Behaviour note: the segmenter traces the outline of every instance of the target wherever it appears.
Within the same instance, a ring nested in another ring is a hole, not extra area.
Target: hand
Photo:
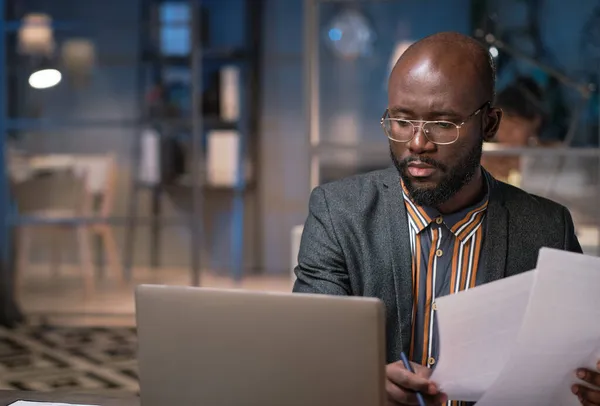
[[[572,391],[578,398],[582,404],[587,406],[600,405],[600,390],[596,389],[591,389],[578,384],[572,386]],[[600,387],[600,360],[597,365],[597,370],[593,371],[594,370],[581,369],[577,371],[577,376],[586,382],[598,387]]]
[[[386,365],[386,382],[385,386],[387,394],[387,406],[412,405],[418,405],[416,394],[417,391],[421,393],[427,405],[439,405],[447,401],[447,396],[439,391],[436,385],[428,379],[433,371],[423,366],[413,363],[411,363],[413,369],[416,373],[412,373],[406,369],[401,361]]]

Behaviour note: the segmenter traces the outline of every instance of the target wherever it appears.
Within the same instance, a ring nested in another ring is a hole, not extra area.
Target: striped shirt
[[[434,208],[417,206],[410,198],[406,188],[402,185],[409,226],[409,235],[412,254],[413,306],[412,332],[410,350],[410,359],[414,362],[433,368],[438,358],[438,345],[435,298],[472,288],[478,284],[478,271],[480,262],[480,253],[484,238],[485,220],[488,201],[487,192],[483,199],[474,205],[455,213],[442,215]],[[466,402],[449,401],[448,406],[470,405]]]

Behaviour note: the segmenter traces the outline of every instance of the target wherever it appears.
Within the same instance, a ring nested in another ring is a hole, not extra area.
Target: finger
[[[395,384],[389,380],[386,380],[385,388],[388,398],[388,403],[392,403],[394,405],[418,405],[418,402],[415,393],[406,391],[402,389]]]
[[[580,400],[579,398],[579,400],[582,405],[583,406],[598,406],[597,404],[593,403],[592,403],[581,398]]]
[[[582,404],[596,405],[600,405],[600,391],[588,388],[581,385],[573,385],[572,391],[578,398]]]
[[[597,371],[588,370],[584,369],[581,369],[577,371],[577,376],[581,379],[593,385],[598,386],[600,387],[600,363],[599,363]]]
[[[420,364],[412,363],[413,369],[416,375],[429,379],[432,374],[433,370],[424,366]]]
[[[438,391],[436,387],[432,382],[425,378],[417,375],[403,368],[392,365],[391,364],[386,371],[387,378],[393,383],[401,388],[407,389],[420,392],[424,394],[437,395]]]
[[[388,403],[394,405],[418,405],[419,403],[417,397],[416,392],[410,391],[397,386],[392,382],[386,379],[386,392],[388,396]],[[447,401],[447,395],[440,393],[436,395],[422,395],[426,405],[434,405],[438,406]]]

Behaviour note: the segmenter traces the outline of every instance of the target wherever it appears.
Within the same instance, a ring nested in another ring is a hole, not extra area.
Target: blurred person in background
[[[568,127],[565,123],[565,119],[568,115],[558,83],[553,77],[548,79],[548,84],[544,89],[531,77],[521,76],[499,93],[495,105],[503,111],[503,117],[493,141],[503,147],[521,148],[530,147],[552,147],[562,145],[562,141],[557,134],[565,135],[568,131]],[[511,184],[520,187],[522,156],[488,156],[482,157],[482,166],[497,179]]]
[[[388,108],[380,121],[389,140],[393,165],[388,169],[355,176],[316,187],[311,195],[299,253],[294,292],[377,297],[386,305],[386,389],[390,405],[418,405],[414,391],[424,393],[428,404],[438,404],[448,401],[429,378],[439,354],[434,298],[535,269],[539,248],[548,247],[581,253],[570,212],[561,205],[498,181],[481,167],[482,145],[497,134],[503,111],[493,106],[495,87],[495,69],[488,51],[472,38],[456,33],[440,33],[418,41],[405,51],[395,65],[388,82]],[[600,404],[600,393],[576,384],[572,392],[585,404]],[[599,371],[579,370],[579,374],[589,382],[600,384]],[[399,360],[403,351],[411,358],[415,373],[408,372]]]
[[[506,147],[528,147],[537,145],[539,141],[539,136],[544,118],[542,100],[543,94],[542,90],[532,78],[520,77],[515,82],[499,93],[495,103],[498,108],[502,109],[503,115],[501,123],[493,140],[496,143]],[[483,156],[482,165],[498,180],[509,183],[518,187],[521,183],[518,181],[521,168],[521,156]]]

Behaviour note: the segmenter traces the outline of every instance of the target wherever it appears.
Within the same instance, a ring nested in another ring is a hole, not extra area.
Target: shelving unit
[[[216,194],[229,194],[232,202],[231,241],[231,259],[232,277],[238,282],[244,275],[244,245],[246,201],[254,189],[252,184],[247,184],[244,170],[246,160],[250,160],[254,168],[253,173],[257,174],[259,165],[257,142],[249,142],[256,139],[260,100],[260,41],[262,6],[262,0],[244,0],[239,3],[244,6],[246,43],[241,47],[213,48],[208,44],[202,44],[202,38],[207,30],[202,26],[203,20],[210,25],[210,10],[206,19],[202,18],[203,1],[189,0],[190,20],[176,23],[191,31],[190,52],[186,55],[165,55],[161,51],[159,42],[161,25],[159,8],[166,3],[176,4],[187,3],[162,0],[145,0],[144,9],[148,10],[149,31],[143,41],[142,61],[151,69],[152,87],[166,87],[166,74],[169,69],[186,69],[190,76],[189,91],[191,106],[189,114],[180,114],[175,117],[167,117],[152,111],[146,105],[140,133],[149,128],[156,130],[162,142],[167,141],[174,142],[175,135],[183,135],[184,142],[171,144],[190,152],[186,163],[187,171],[172,179],[162,179],[156,184],[151,186],[153,224],[152,228],[151,267],[157,267],[160,262],[158,246],[161,236],[160,219],[162,214],[161,199],[168,194],[172,199],[188,201],[182,205],[190,209],[192,285],[200,285],[201,248],[206,239],[206,228],[203,219],[207,202]],[[203,114],[202,92],[206,89],[204,75],[210,68],[214,70],[226,65],[234,65],[240,68],[240,117],[238,122],[225,122],[215,115]],[[240,136],[237,169],[237,179],[233,187],[215,187],[207,184],[206,157],[207,132],[216,129],[235,129]],[[134,214],[137,210],[140,191],[147,186],[134,179],[131,189],[131,196],[129,208],[125,265],[126,275],[131,275],[135,231],[137,226]],[[132,158],[135,168],[140,166],[140,145],[137,139]],[[140,84],[142,94],[147,94],[147,84]],[[158,107],[163,107],[167,100],[162,100]]]

